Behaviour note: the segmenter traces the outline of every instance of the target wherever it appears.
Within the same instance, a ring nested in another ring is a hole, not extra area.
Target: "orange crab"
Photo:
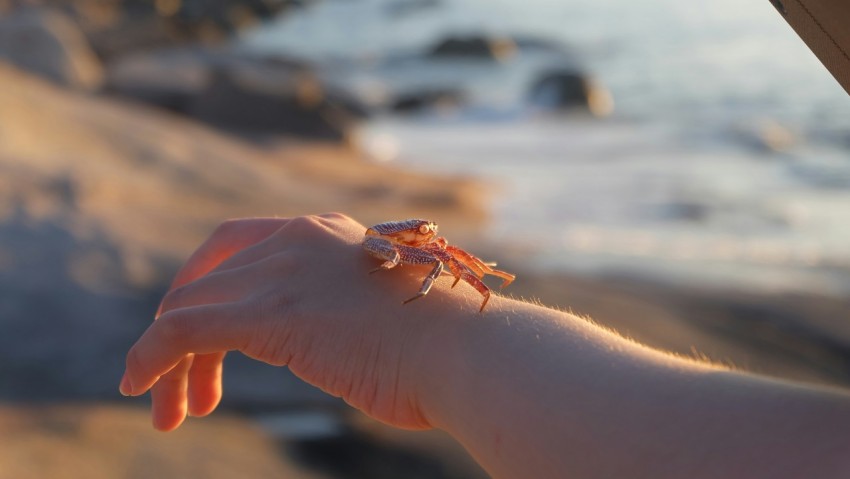
[[[484,298],[479,311],[483,311],[491,295],[490,289],[480,280],[487,274],[503,278],[502,288],[506,287],[515,279],[514,275],[495,269],[475,256],[457,247],[449,245],[444,237],[437,237],[438,227],[434,222],[420,219],[401,220],[378,224],[367,229],[362,245],[371,255],[385,261],[381,265],[370,272],[370,274],[381,270],[388,270],[400,264],[434,264],[433,268],[424,281],[418,293],[403,302],[406,304],[427,294],[446,265],[455,279],[452,288],[462,279],[474,287]]]

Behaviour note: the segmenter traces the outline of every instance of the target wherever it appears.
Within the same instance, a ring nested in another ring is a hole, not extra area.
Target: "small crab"
[[[371,271],[370,274],[382,270],[388,270],[400,264],[434,265],[417,294],[403,302],[406,304],[427,294],[446,265],[455,279],[452,288],[462,279],[474,287],[484,298],[479,311],[483,311],[491,295],[490,290],[481,280],[486,274],[503,278],[502,289],[515,279],[514,275],[495,269],[489,264],[459,248],[448,244],[445,238],[437,236],[438,227],[434,222],[420,219],[386,222],[368,228],[362,244],[365,250],[375,257],[384,260],[383,264]]]

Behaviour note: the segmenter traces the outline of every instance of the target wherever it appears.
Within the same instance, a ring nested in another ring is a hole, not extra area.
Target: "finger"
[[[224,353],[214,353],[196,355],[188,378],[188,412],[190,416],[201,417],[210,414],[218,405],[222,396],[222,376]]]
[[[330,232],[350,232],[341,226],[342,221],[354,221],[338,212],[319,215],[303,216],[290,219],[278,229],[264,239],[251,246],[247,247],[223,261],[216,267],[214,271],[223,271],[255,263],[284,250],[289,246],[297,243],[315,246],[316,242],[328,238]],[[362,238],[362,232],[356,238]]]
[[[175,277],[172,287],[176,287],[190,282],[206,274],[214,269],[224,260],[236,253],[265,239],[289,221],[287,218],[250,218],[229,221],[222,223],[210,237],[193,253]]]
[[[185,355],[192,353],[201,354],[222,352],[241,349],[247,344],[252,324],[243,320],[250,312],[248,307],[240,302],[203,305],[169,311],[151,324],[147,330],[128,352],[125,375],[122,379],[121,392],[127,395],[139,395],[144,393],[163,375],[175,367]]]
[[[177,273],[171,285],[171,289],[187,284],[215,269],[220,263],[239,251],[263,240],[287,223],[290,219],[282,218],[250,218],[223,222],[204,243],[195,251]],[[157,316],[162,313],[158,309]]]
[[[160,305],[160,314],[173,310],[206,304],[216,304],[234,302],[240,300],[250,294],[257,291],[258,286],[265,284],[265,276],[253,268],[253,263],[244,266],[223,271],[214,271],[185,285],[173,289],[166,294]]]
[[[170,431],[176,429],[185,419],[187,412],[187,386],[188,380],[187,375],[193,363],[193,355],[187,355],[175,367],[161,377],[151,389],[152,401],[152,421],[155,428],[161,431]]]
[[[221,224],[216,230],[193,254],[177,274],[172,284],[172,288],[181,286],[210,272],[225,260],[235,253],[264,240],[290,222],[293,218],[247,218],[227,221]],[[312,217],[329,226],[335,225],[342,221],[354,221],[340,213],[327,213]],[[302,220],[309,217],[302,217],[294,219]]]
[[[251,246],[247,247],[223,261],[214,270],[218,272],[238,268],[255,263],[281,252],[294,243],[299,242],[315,242],[323,235],[327,235],[332,219],[321,216],[304,216],[291,219],[264,239]]]

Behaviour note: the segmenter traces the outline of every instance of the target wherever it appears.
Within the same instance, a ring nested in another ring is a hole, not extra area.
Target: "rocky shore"
[[[53,68],[21,63],[4,36],[6,17],[0,19],[0,111],[0,332],[0,440],[0,479],[102,477],[474,478],[486,476],[454,441],[438,431],[416,433],[393,430],[372,422],[286,372],[239,358],[228,360],[223,410],[211,418],[189,422],[180,432],[162,435],[150,429],[143,399],[133,403],[118,396],[117,387],[126,350],[146,326],[177,267],[218,223],[231,217],[271,215],[283,216],[341,210],[367,224],[395,218],[424,217],[435,219],[454,240],[518,273],[510,294],[574,311],[646,344],[685,355],[698,355],[742,369],[790,379],[844,386],[850,384],[850,299],[805,295],[774,295],[736,291],[700,290],[650,283],[640,278],[580,278],[528,270],[519,254],[475,241],[487,219],[490,187],[474,180],[425,174],[371,161],[347,143],[347,122],[361,113],[354,101],[350,105],[319,87],[302,65],[251,62],[247,68],[231,55],[175,49],[166,54],[118,57],[105,69],[98,62],[104,47],[52,61]],[[259,126],[224,122],[234,97],[249,105],[279,102],[265,120],[267,125],[284,125],[299,118],[313,118],[312,130],[264,130]],[[303,426],[270,427],[280,415],[290,418],[310,413],[317,419]],[[30,23],[64,24],[66,17],[27,13]],[[57,40],[60,46],[86,51],[84,36]],[[453,46],[479,52],[491,47],[468,40]],[[334,426],[320,434],[306,434],[317,422],[328,421]],[[170,61],[181,66],[180,75],[162,76]],[[327,122],[330,111],[340,112],[341,123]],[[143,73],[165,85],[157,91]],[[281,80],[276,87],[268,90],[269,78]],[[561,80],[577,83],[567,73]]]

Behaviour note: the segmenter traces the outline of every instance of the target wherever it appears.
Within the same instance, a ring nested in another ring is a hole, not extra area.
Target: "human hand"
[[[360,245],[366,228],[344,215],[335,214],[287,219],[248,219],[225,222],[187,261],[161,305],[158,317],[127,354],[127,369],[120,388],[123,394],[140,395],[152,388],[153,423],[158,430],[175,430],[188,414],[199,417],[213,412],[221,397],[222,362],[226,351],[235,350],[272,365],[287,365],[298,376],[380,420],[404,428],[431,428],[420,407],[418,383],[429,355],[439,354],[439,348],[423,344],[436,335],[440,324],[448,325],[453,321],[442,321],[458,311],[476,312],[478,299],[470,288],[440,291],[443,300],[421,301],[403,307],[401,302],[417,289],[428,267],[408,266],[379,274],[367,275],[379,262],[364,252]]]
[[[419,287],[429,267],[406,266],[368,275],[380,262],[361,250],[365,227],[340,214],[288,219],[251,219],[226,222],[191,256],[163,301],[160,315],[129,352],[121,392],[137,396],[152,388],[154,426],[166,431],[179,427],[187,412],[200,416],[213,411],[221,396],[221,362],[226,351],[236,350],[272,365],[287,365],[298,376],[386,423],[405,428],[441,427],[463,444],[493,477],[562,478],[566,470],[582,477],[617,477],[627,470],[632,477],[843,477],[848,469],[844,447],[850,427],[850,401],[845,393],[814,389],[722,370],[648,349],[571,315],[524,302],[494,297],[483,314],[479,314],[480,295],[465,282],[450,290],[448,281],[438,281],[428,298],[402,305]],[[650,460],[670,448],[677,461]],[[752,454],[752,444],[767,444],[765,454]]]

